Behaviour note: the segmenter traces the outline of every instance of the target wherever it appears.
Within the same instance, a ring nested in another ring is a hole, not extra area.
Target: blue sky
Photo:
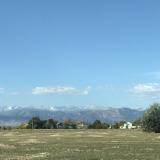
[[[55,1],[53,0],[29,0],[25,1],[19,0],[8,0],[0,2],[0,105],[20,105],[24,106],[33,105],[42,105],[46,106],[61,105],[102,105],[116,107],[130,107],[134,108],[145,107],[154,102],[160,102],[160,47],[159,43],[160,31],[160,20],[159,22],[160,12],[159,8],[160,2],[157,0],[136,0],[132,1],[126,0],[115,0],[111,1],[107,0],[66,0]]]

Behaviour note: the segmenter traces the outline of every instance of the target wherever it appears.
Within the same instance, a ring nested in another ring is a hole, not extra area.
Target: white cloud
[[[87,88],[83,89],[78,89],[74,87],[68,86],[59,86],[55,87],[36,87],[32,89],[32,94],[37,95],[52,94],[67,95],[88,95],[91,88],[91,87],[88,86]]]
[[[144,84],[139,84],[133,87],[132,90],[133,92],[138,93],[149,93],[147,94],[152,93],[160,93],[160,84],[158,83],[148,83]]]

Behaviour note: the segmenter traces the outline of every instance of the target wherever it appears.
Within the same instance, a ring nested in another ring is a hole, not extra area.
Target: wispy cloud
[[[146,97],[149,101],[149,99],[153,101],[160,101],[160,83],[146,83],[142,84],[138,84],[131,88],[130,91],[135,94],[140,98],[145,98],[146,100]]]
[[[90,86],[89,86],[84,89],[78,89],[74,87],[69,86],[65,86],[49,87],[45,87],[39,86],[41,87],[36,87],[32,89],[32,94],[37,95],[52,94],[67,95],[88,95],[91,88]]]
[[[131,90],[132,91],[136,93],[160,93],[160,84],[158,83],[147,83],[145,84],[139,84],[134,86]]]

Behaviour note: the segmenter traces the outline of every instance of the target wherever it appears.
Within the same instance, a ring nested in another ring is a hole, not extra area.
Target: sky
[[[99,0],[58,0],[60,1],[52,0],[13,0],[2,0],[0,3],[0,106],[5,105],[11,105],[28,106],[32,105],[37,106],[41,105],[46,106],[90,105],[118,107],[144,108],[155,102],[160,102],[160,28],[160,9],[159,11],[160,1],[156,0],[136,0],[132,1],[126,0]]]

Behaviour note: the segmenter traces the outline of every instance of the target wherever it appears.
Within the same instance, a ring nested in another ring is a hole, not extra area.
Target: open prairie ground
[[[0,131],[0,160],[40,160],[42,159],[47,160],[160,160],[160,134],[149,133],[145,133],[140,131],[132,130],[87,130],[66,130],[61,129],[57,130],[20,130]]]

